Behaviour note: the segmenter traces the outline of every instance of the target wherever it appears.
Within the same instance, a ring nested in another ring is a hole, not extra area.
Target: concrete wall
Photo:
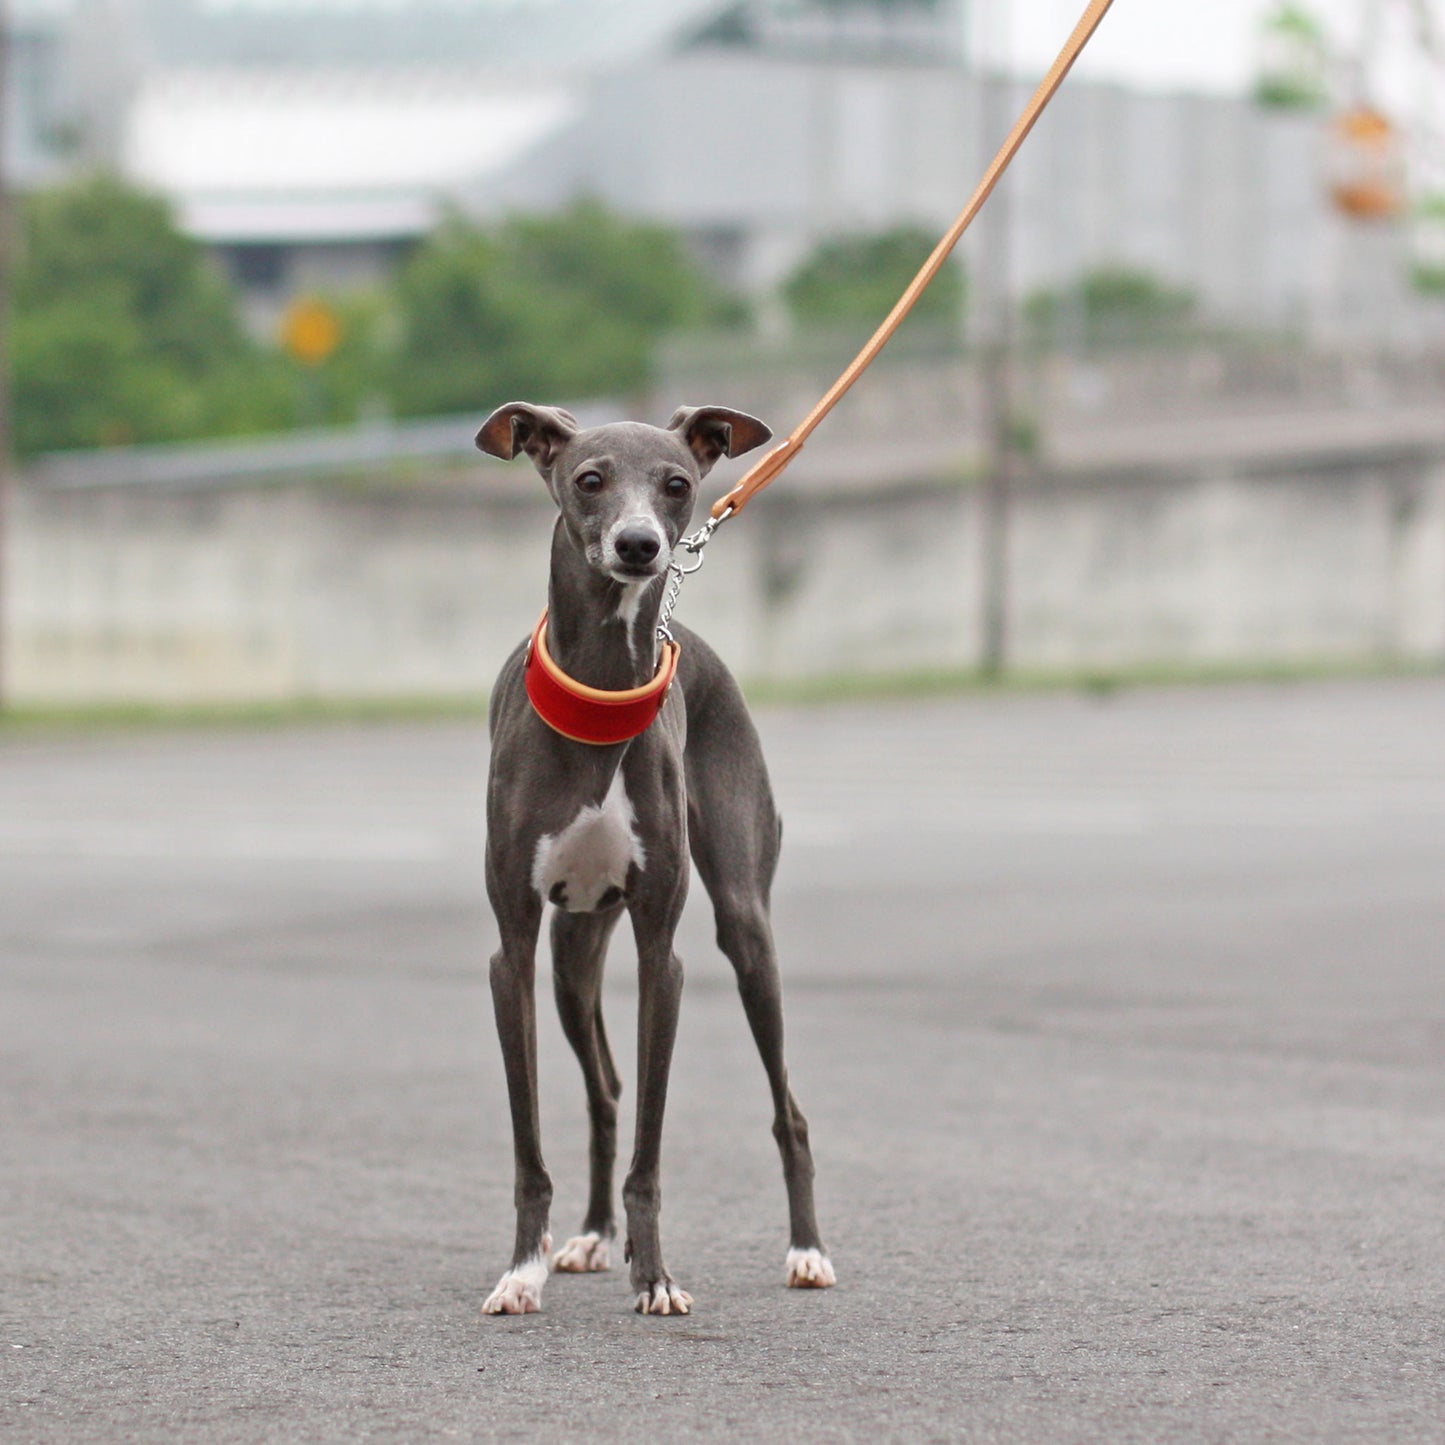
[[[545,595],[546,519],[543,510],[439,487],[327,487],[311,484],[217,490],[201,494],[149,489],[55,492],[23,487],[11,501],[5,646],[10,695],[14,701],[250,699],[464,693],[484,690],[506,646],[532,623]]]
[[[1247,475],[1223,468],[1125,482],[1039,485],[1020,497],[1010,526],[1010,654],[1016,665],[1039,668],[1110,667],[1155,662],[1295,662],[1396,657],[1445,659],[1445,456]]]
[[[541,487],[512,472],[509,486],[437,480],[370,484],[275,483],[193,491],[139,487],[60,490],[25,484],[12,495],[6,535],[5,669],[15,703],[470,694],[485,690],[504,655],[527,631],[544,601],[550,516]],[[1445,450],[1375,449],[1302,464],[1208,464],[1127,472],[1054,471],[1017,485],[1007,521],[1008,659],[1019,670],[1124,668],[1155,664],[1445,658]],[[678,616],[707,635],[744,677],[783,678],[970,667],[980,649],[980,492],[955,480],[828,493],[784,482],[717,537],[706,568],[688,584]]]

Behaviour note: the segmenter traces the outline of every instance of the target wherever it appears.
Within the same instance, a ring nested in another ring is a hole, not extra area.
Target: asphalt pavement
[[[511,1244],[511,1144],[485,974],[495,935],[481,884],[484,729],[473,723],[123,733],[0,740],[0,1432],[4,1442],[390,1440],[1445,1441],[1445,681],[1422,680],[1015,695],[761,711],[787,831],[774,911],[785,968],[792,1081],[812,1124],[821,1220],[840,1280],[826,1293],[785,1290],[786,1215],[765,1084],[698,889],[680,942],[688,977],[664,1150],[664,1238],[670,1269],[698,1301],[689,1318],[635,1317],[624,1272],[549,1280],[540,1316],[490,1320],[479,1311]],[[581,1221],[585,1160],[583,1092],[544,983],[539,1012],[544,1137],[562,1238]],[[620,935],[608,969],[609,1028],[630,1084],[634,960]]]

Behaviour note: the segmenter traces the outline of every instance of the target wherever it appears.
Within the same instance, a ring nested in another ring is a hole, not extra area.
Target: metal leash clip
[[[683,550],[697,557],[692,566],[683,566],[674,558],[668,565],[670,580],[660,611],[655,635],[659,642],[675,642],[668,625],[679,598],[684,579],[701,568],[705,559],[702,551],[724,518],[710,518],[703,526],[679,541],[677,550]]]

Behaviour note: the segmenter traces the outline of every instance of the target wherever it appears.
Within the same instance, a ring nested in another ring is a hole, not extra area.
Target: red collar
[[[540,718],[562,736],[584,744],[609,745],[627,741],[641,734],[654,722],[665,701],[677,670],[681,647],[674,640],[665,642],[658,670],[652,681],[640,687],[618,691],[599,690],[578,682],[563,671],[547,650],[547,614],[545,609],[533,633],[524,664],[525,684],[529,698]]]

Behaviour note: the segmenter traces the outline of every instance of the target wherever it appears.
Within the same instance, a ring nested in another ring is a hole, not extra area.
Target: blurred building
[[[31,3],[10,4],[6,14],[5,74],[0,77],[0,138],[4,141],[0,159],[7,182],[23,189],[41,185],[60,173],[68,158],[72,136],[70,121],[73,113],[64,84],[66,54],[62,30],[55,16],[42,6]]]
[[[752,292],[766,292],[821,236],[910,220],[941,231],[962,203],[1030,87],[969,72],[963,56],[962,0],[463,0],[344,0],[276,6],[253,0],[80,0],[65,29],[81,155],[108,161],[175,200],[183,225],[223,255],[260,318],[273,314],[297,291],[372,279],[452,207],[482,217],[554,207],[583,194],[680,228],[721,277]],[[1328,207],[1319,114],[1266,112],[1247,99],[1149,93],[1076,80],[1067,85],[1016,164],[1007,219],[1008,284],[1018,294],[1067,284],[1091,268],[1132,265],[1194,292],[1211,320],[1329,334],[1445,332],[1445,311],[1423,307],[1409,289],[1404,235],[1397,225],[1351,226]]]

